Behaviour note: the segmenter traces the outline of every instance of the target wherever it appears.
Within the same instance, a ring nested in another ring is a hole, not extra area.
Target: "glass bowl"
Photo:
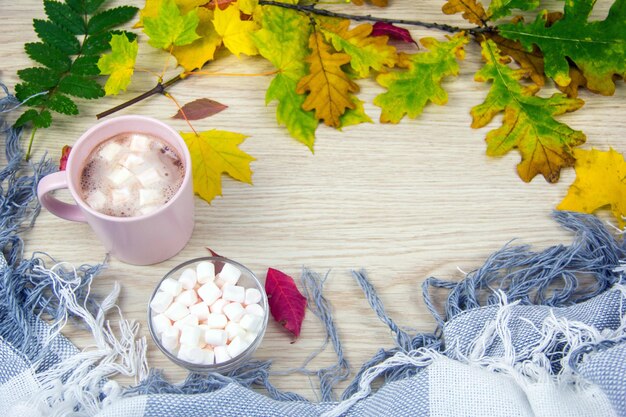
[[[214,372],[226,374],[240,367],[250,359],[260,344],[262,340],[267,327],[269,312],[268,300],[264,287],[255,274],[242,264],[229,259],[217,256],[212,256],[192,259],[180,264],[167,273],[159,282],[152,293],[148,307],[148,328],[153,341],[166,357],[179,366],[197,373],[209,373]],[[151,308],[151,303],[164,280],[171,278],[178,280],[183,271],[190,268],[196,268],[199,263],[207,261],[214,264],[216,279],[225,264],[230,264],[239,269],[241,273],[237,285],[246,288],[256,288],[261,294],[261,299],[258,304],[262,307],[264,312],[258,333],[245,350],[228,360],[219,363],[209,364],[203,364],[193,363],[180,358],[164,346],[152,320],[158,314]]]

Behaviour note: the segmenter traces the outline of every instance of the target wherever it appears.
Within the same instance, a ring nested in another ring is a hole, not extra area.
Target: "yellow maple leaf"
[[[318,32],[313,32],[309,39],[309,46],[312,52],[305,60],[310,64],[309,73],[300,80],[295,91],[300,94],[309,93],[301,108],[307,111],[315,109],[315,117],[329,126],[337,127],[341,125],[340,116],[348,109],[354,109],[355,105],[350,94],[359,91],[358,85],[353,82],[341,68],[341,66],[350,62],[350,56],[344,53],[331,53],[331,48],[324,40],[322,35]]]
[[[180,132],[188,147],[192,161],[192,173],[195,193],[208,202],[218,195],[222,195],[221,177],[224,172],[239,181],[252,184],[252,172],[249,164],[256,159],[237,147],[248,137],[238,133],[215,130],[210,130],[197,133],[191,132]]]
[[[327,40],[331,42],[337,51],[342,51],[351,56],[350,64],[360,79],[370,76],[370,69],[381,72],[386,66],[390,68],[394,66],[398,56],[395,47],[387,44],[388,38],[384,36],[370,36],[373,29],[372,24],[362,24],[350,29],[350,20],[344,19],[337,24],[332,26],[328,24],[324,25],[322,30]]]
[[[221,44],[222,40],[216,31],[212,21],[213,13],[207,9],[203,7],[196,9],[200,20],[195,32],[201,37],[190,44],[181,46],[175,46],[172,50],[172,55],[176,57],[178,64],[183,67],[186,71],[191,71],[195,69],[200,68],[208,61],[213,60],[215,52]]]
[[[558,210],[571,210],[590,214],[605,206],[610,206],[612,212],[617,219],[620,228],[625,227],[626,205],[626,162],[623,155],[612,148],[608,151],[574,149],[576,179],[570,187],[566,196],[557,207]]]
[[[146,17],[156,17],[158,14],[162,4],[164,0],[146,0],[144,8],[140,11],[139,16],[139,20],[134,26],[134,28],[143,28],[143,19]],[[181,14],[185,14],[197,7],[204,4],[208,2],[208,0],[175,0],[176,5],[180,8]]]
[[[226,48],[234,54],[238,56],[242,53],[251,56],[259,53],[250,34],[258,29],[257,23],[251,20],[241,20],[240,14],[240,10],[237,3],[231,3],[225,10],[215,8],[213,21],[216,31],[221,37]]]

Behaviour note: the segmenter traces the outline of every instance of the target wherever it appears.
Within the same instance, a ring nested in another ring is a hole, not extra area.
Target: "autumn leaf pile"
[[[218,49],[240,57],[260,55],[276,68],[267,84],[266,103],[276,108],[276,119],[292,137],[314,151],[316,131],[321,124],[340,130],[354,124],[372,122],[358,96],[362,79],[371,78],[384,90],[374,98],[373,104],[381,108],[380,123],[399,123],[404,117],[418,118],[428,104],[444,105],[448,100],[444,81],[458,75],[469,41],[480,43],[484,65],[475,75],[475,81],[489,85],[486,97],[471,109],[472,128],[484,128],[500,113],[503,120],[486,134],[487,155],[500,156],[514,150],[520,153],[519,177],[527,183],[540,174],[549,182],[558,182],[562,168],[575,167],[578,177],[560,208],[590,212],[609,204],[620,221],[624,213],[624,162],[617,152],[577,149],[587,141],[584,133],[568,126],[558,119],[562,114],[579,110],[585,103],[577,97],[580,87],[602,95],[613,95],[616,82],[626,76],[626,0],[615,0],[604,20],[589,20],[596,0],[565,1],[562,11],[539,10],[540,0],[492,0],[486,6],[477,0],[446,0],[441,8],[444,14],[459,14],[468,26],[464,30],[448,27],[448,35],[419,39],[420,48],[400,48],[414,53],[398,52],[398,43],[414,42],[405,28],[386,23],[356,23],[344,18],[320,15],[310,3],[297,0],[147,0],[135,28],[146,33],[149,45],[171,55],[181,69],[181,79],[199,71],[218,56]],[[240,181],[251,183],[250,162],[255,159],[238,148],[246,136],[237,133],[217,131],[196,132],[190,124],[191,132],[182,133],[192,153],[195,192],[208,202],[221,193],[221,176],[225,173]],[[111,52],[103,54],[97,63],[100,73],[109,76],[104,87],[107,96],[126,90],[134,73],[138,46],[135,37],[127,33],[110,34]],[[179,109],[178,115],[193,120],[210,115],[226,107],[202,98]],[[387,7],[387,0],[351,0],[355,7]],[[605,170],[608,159],[619,166],[606,173],[612,179],[603,182],[597,172]],[[549,95],[540,90],[553,82],[561,92]],[[522,11],[535,17],[526,21],[515,14]],[[45,1],[57,8],[69,7],[51,0]],[[66,23],[51,18],[62,29]],[[612,184],[611,188],[605,191],[604,182]]]

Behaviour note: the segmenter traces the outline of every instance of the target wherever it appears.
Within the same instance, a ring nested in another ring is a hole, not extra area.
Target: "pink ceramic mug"
[[[74,144],[67,162],[66,170],[48,175],[41,179],[38,185],[38,196],[42,206],[58,217],[69,220],[88,223],[109,252],[121,261],[132,264],[145,265],[161,262],[175,255],[186,245],[192,234],[194,223],[194,205],[191,160],[189,152],[183,139],[175,130],[158,120],[144,116],[128,115],[109,119],[90,128]],[[150,214],[132,217],[114,217],[97,212],[88,206],[82,199],[79,192],[82,169],[92,150],[105,140],[124,132],[139,132],[155,136],[162,139],[177,150],[184,163],[184,179],[178,191],[166,204]],[[53,197],[51,191],[68,188],[76,204],[67,204]]]

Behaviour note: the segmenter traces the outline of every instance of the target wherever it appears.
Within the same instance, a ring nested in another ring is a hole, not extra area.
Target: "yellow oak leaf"
[[[257,22],[250,20],[241,20],[239,6],[235,3],[231,3],[224,11],[219,8],[215,8],[213,21],[216,31],[222,39],[225,47],[238,57],[241,53],[251,56],[259,53],[250,34],[258,29]]]
[[[139,16],[139,20],[134,26],[134,28],[143,28],[143,18],[148,17],[153,18],[157,16],[164,0],[146,0],[144,8],[140,11]],[[206,3],[209,0],[175,0],[176,5],[180,8],[181,14],[185,14],[197,7]]]
[[[623,155],[611,148],[607,151],[574,149],[576,179],[570,187],[566,196],[557,207],[558,210],[565,210],[576,211],[590,214],[603,207],[610,206],[613,214],[616,218],[621,229],[625,226],[626,206],[626,162]]]
[[[350,62],[350,56],[344,53],[331,53],[331,47],[323,40],[323,35],[314,30],[309,39],[309,46],[312,52],[306,59],[309,64],[309,74],[303,77],[298,83],[296,92],[300,94],[310,92],[303,104],[302,108],[307,111],[315,109],[315,117],[319,120],[323,120],[326,125],[334,127],[341,127],[340,116],[345,113],[346,109],[355,109],[350,93],[359,92],[359,86],[353,82],[342,69],[341,66]]]
[[[183,67],[186,71],[191,71],[195,69],[200,68],[207,62],[213,60],[215,52],[221,44],[222,40],[216,31],[212,21],[213,13],[207,9],[201,7],[196,10],[199,17],[199,23],[196,32],[200,37],[190,44],[179,46],[175,46],[172,50],[172,55],[176,57],[178,64]]]
[[[463,18],[471,23],[481,26],[485,26],[489,18],[482,4],[474,0],[448,0],[442,7],[442,11],[446,14],[450,15],[451,14],[462,13]]]
[[[370,69],[381,72],[386,66],[390,68],[394,66],[397,60],[397,55],[396,48],[387,44],[388,40],[387,36],[382,36],[370,37],[373,27],[371,24],[362,24],[349,30],[350,21],[346,19],[341,21],[336,25],[332,26],[328,25],[324,25],[322,31],[327,40],[331,42],[336,50],[345,52],[351,57],[350,62],[351,66],[357,74],[359,78],[367,78],[370,74]]]
[[[194,192],[207,202],[211,202],[215,197],[222,194],[221,176],[224,172],[239,181],[252,184],[252,172],[249,164],[256,159],[238,148],[247,136],[238,133],[215,130],[210,130],[197,133],[191,132],[180,132],[188,147],[192,161],[192,171],[194,187]]]

